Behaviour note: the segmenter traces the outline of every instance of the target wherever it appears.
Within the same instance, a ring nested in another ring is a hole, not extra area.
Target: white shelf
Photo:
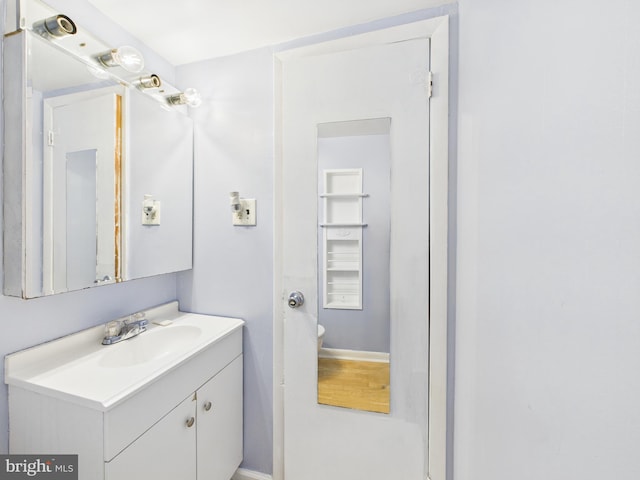
[[[361,223],[328,223],[330,224],[325,223],[321,223],[319,227],[326,228],[344,228],[359,227],[363,227],[363,228],[367,226],[367,224]]]
[[[320,225],[323,229],[323,278],[324,290],[323,307],[330,309],[362,309],[362,229],[367,226],[362,220],[362,199],[369,195],[362,193],[362,169],[334,169],[324,171],[324,193],[319,194],[323,201],[324,210],[323,221]]]
[[[367,197],[370,195],[363,193],[323,193],[319,195],[322,198],[362,198]]]

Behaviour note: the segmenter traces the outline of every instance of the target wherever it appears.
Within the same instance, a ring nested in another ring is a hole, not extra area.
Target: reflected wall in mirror
[[[105,45],[78,28],[78,39],[51,40],[28,30],[18,30],[4,39],[5,139],[4,166],[4,294],[31,298],[187,269],[192,267],[192,213],[193,127],[184,107],[170,107],[164,98],[178,90],[165,84],[150,94],[144,93],[132,82],[120,80],[96,65],[92,55],[85,56],[71,52],[105,50]],[[145,194],[162,206],[160,224],[144,225],[141,219]]]
[[[125,174],[124,208],[126,217],[124,235],[123,274],[126,279],[136,278],[189,269],[192,263],[193,141],[193,122],[176,107],[167,108],[147,95],[130,95],[127,119],[129,123],[128,150]],[[142,225],[142,204],[146,194],[160,205],[160,225]]]
[[[318,234],[318,278],[320,304],[318,310],[318,402],[322,404],[382,413],[390,413],[390,211],[390,189],[391,167],[390,134],[391,119],[383,118],[318,124],[318,180],[320,228]]]

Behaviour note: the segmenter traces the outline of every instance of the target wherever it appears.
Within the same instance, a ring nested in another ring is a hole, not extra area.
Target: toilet
[[[322,325],[318,324],[317,327],[317,336],[318,334],[317,342],[317,346],[319,352],[322,346],[325,332],[325,328]]]

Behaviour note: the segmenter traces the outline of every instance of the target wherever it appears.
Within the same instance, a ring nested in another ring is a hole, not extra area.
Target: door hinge
[[[426,84],[427,90],[427,98],[431,98],[433,94],[433,75],[432,71],[429,71],[427,75],[427,86]]]
[[[54,132],[51,130],[49,130],[48,133],[48,146],[53,146],[55,145],[54,140],[55,139]]]

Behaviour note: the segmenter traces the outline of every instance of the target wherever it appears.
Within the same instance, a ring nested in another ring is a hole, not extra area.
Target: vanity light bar
[[[92,38],[93,43],[99,45],[89,56],[77,51],[72,44],[55,42],[56,39],[75,34],[79,31],[74,21],[68,16],[61,14],[56,14],[44,19],[34,22],[32,26],[32,33],[49,41],[57,48],[69,53],[84,63],[92,74],[98,78],[112,78],[124,85],[134,87],[142,91],[151,90],[145,93],[159,102],[167,109],[171,106],[186,105],[192,107],[199,107],[202,102],[200,95],[196,89],[188,88],[182,92],[167,94],[164,89],[153,93],[153,89],[165,88],[159,76],[155,74],[144,72],[145,63],[142,53],[135,48],[127,45],[106,50],[109,47],[99,40]],[[127,72],[140,75],[133,79],[124,77],[117,69],[107,72],[114,67],[118,67]],[[86,37],[86,32],[82,31],[81,35]],[[169,88],[175,92],[176,88]],[[83,40],[82,46],[86,45]]]

